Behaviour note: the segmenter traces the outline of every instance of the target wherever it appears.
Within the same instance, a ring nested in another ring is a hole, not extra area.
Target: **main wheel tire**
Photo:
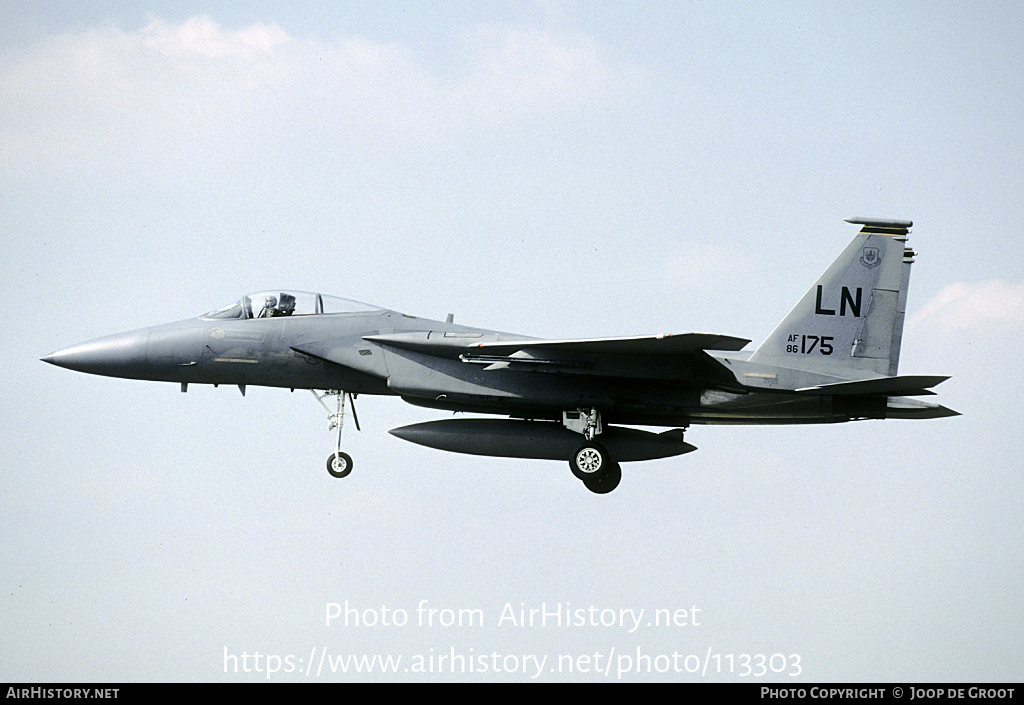
[[[614,462],[609,461],[604,471],[592,477],[583,478],[583,482],[587,489],[596,494],[605,494],[614,490],[619,484],[621,480],[621,468],[619,464]]]
[[[351,473],[353,466],[352,458],[346,453],[340,452],[329,456],[327,463],[327,469],[330,475],[336,478],[342,478],[346,477]]]
[[[599,475],[611,461],[605,448],[600,443],[588,442],[578,447],[570,459],[570,467],[575,477],[582,480]]]

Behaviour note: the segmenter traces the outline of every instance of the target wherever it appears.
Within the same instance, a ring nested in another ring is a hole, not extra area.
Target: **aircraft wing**
[[[492,356],[506,356],[522,352],[536,358],[548,352],[575,354],[664,355],[690,354],[705,350],[740,351],[750,340],[715,334],[701,333],[672,334],[632,337],[554,340],[525,338],[511,339],[486,339],[483,335],[422,333],[365,336],[366,340],[385,345],[441,356],[485,355]]]
[[[473,347],[489,354],[511,354],[519,351],[544,350],[582,354],[663,355],[686,354],[704,350],[735,351],[741,350],[750,340],[721,335],[704,333],[685,333],[648,336],[564,340],[502,341],[480,343]]]
[[[419,332],[411,334],[392,334],[368,336],[364,339],[381,345],[482,366],[484,372],[515,371],[556,372],[597,376],[638,378],[687,379],[699,377],[716,386],[738,387],[733,373],[704,351],[710,350],[739,351],[750,341],[745,339],[705,333],[586,339],[548,340],[522,337],[514,338],[501,334]]]

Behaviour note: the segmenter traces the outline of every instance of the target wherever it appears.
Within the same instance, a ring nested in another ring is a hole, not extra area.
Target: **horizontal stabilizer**
[[[870,395],[903,396],[928,395],[933,394],[928,388],[935,386],[948,379],[948,376],[921,376],[905,376],[885,377],[827,384],[797,389],[796,392],[821,395]]]
[[[959,412],[938,404],[904,397],[891,397],[887,398],[885,418],[914,419],[933,419],[960,416]]]

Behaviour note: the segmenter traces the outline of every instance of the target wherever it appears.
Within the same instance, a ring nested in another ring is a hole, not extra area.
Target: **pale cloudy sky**
[[[797,654],[802,667],[760,677],[764,682],[1020,680],[1022,575],[1020,381],[1012,366],[1024,326],[1024,259],[1017,229],[1023,200],[1024,12],[1016,3],[865,3],[828,7],[815,3],[208,3],[25,4],[0,8],[0,290],[10,304],[5,346],[0,578],[0,676],[5,680],[260,680],[266,674],[225,672],[224,652],[290,655],[303,666],[273,678],[301,681],[311,653],[402,656],[398,674],[321,674],[319,680],[530,680],[526,656],[550,657],[540,679],[602,681],[617,675],[549,670],[563,654]],[[553,338],[708,330],[761,341],[855,233],[843,216],[913,218],[914,269],[901,373],[954,375],[936,391],[960,418],[917,423],[892,421],[803,428],[691,428],[692,455],[629,467],[617,492],[601,498],[585,492],[562,463],[471,458],[403,444],[386,429],[439,416],[391,399],[359,398],[363,432],[345,434],[357,469],[341,483],[322,470],[332,442],[322,410],[307,392],[196,388],[89,377],[42,365],[37,358],[88,338],[200,314],[250,291],[282,286],[350,297],[429,317]],[[607,609],[700,608],[700,626],[657,628],[498,626],[505,606]],[[482,628],[325,627],[325,604],[346,601],[363,609],[473,608],[487,616]],[[450,652],[516,656],[517,673],[416,673],[403,670],[415,657]],[[623,678],[701,680],[697,673],[636,673]],[[741,680],[737,671],[703,679]]]

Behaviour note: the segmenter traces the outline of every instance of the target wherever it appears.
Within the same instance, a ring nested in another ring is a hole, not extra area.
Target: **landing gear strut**
[[[328,413],[329,429],[337,429],[335,452],[327,459],[327,470],[334,478],[344,478],[350,474],[354,465],[350,455],[341,451],[341,441],[344,419],[346,400],[346,396],[351,404],[351,409],[357,430],[361,430],[355,408],[354,395],[340,390],[328,390],[319,395],[315,390],[310,390]],[[331,412],[330,408],[324,403],[323,399],[329,396],[337,396],[337,412]]]
[[[585,410],[581,409],[571,412],[563,412],[563,425],[568,429],[582,434],[587,440],[575,450],[569,460],[570,468],[574,476],[581,480],[590,491],[599,494],[605,494],[615,489],[621,480],[621,467],[611,457],[605,447],[593,439],[603,431],[600,414],[596,409]]]

